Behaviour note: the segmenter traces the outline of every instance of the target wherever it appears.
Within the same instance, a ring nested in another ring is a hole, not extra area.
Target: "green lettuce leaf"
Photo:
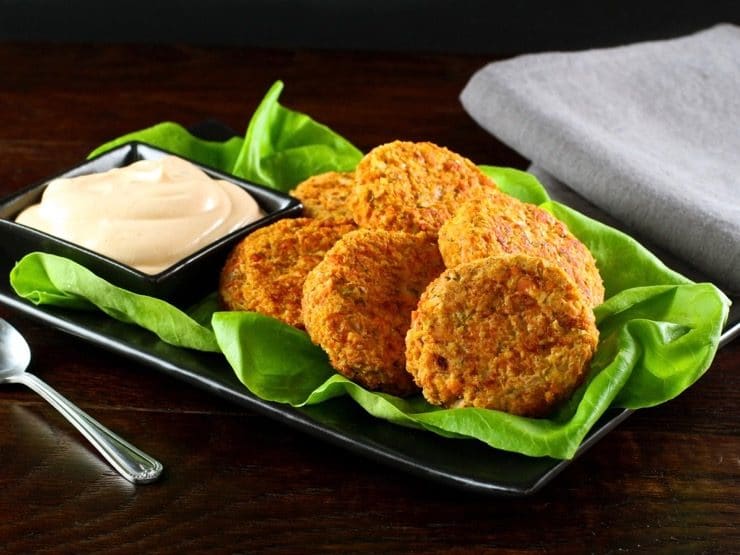
[[[177,123],[169,122],[164,122],[148,128],[127,134],[104,144],[94,150],[87,157],[92,158],[129,142],[136,141],[159,147],[188,158],[201,164],[226,171],[231,171],[245,141],[240,137],[233,137],[225,141],[212,141],[204,140],[194,136],[186,129]]]
[[[30,253],[21,259],[11,271],[10,281],[15,293],[35,304],[53,304],[67,308],[88,309],[96,307],[111,317],[126,323],[134,324],[153,332],[166,343],[209,352],[219,352],[219,348],[212,330],[197,323],[194,319],[163,300],[127,291],[111,284],[75,262],[62,257],[46,253]]]
[[[285,85],[278,80],[268,91],[250,121],[244,138],[235,137],[223,142],[202,140],[189,133],[184,127],[172,122],[164,122],[145,129],[130,133],[106,143],[92,151],[88,157],[94,157],[130,141],[139,141],[155,146],[253,182],[286,192],[310,176],[332,170],[341,171],[352,171],[363,154],[349,142],[326,126],[317,122],[305,114],[285,108],[277,101]]]
[[[565,223],[568,228],[591,252],[595,259],[605,287],[605,299],[626,289],[648,285],[686,284],[692,281],[665,266],[659,259],[635,240],[626,234],[588,217],[560,203],[550,201],[539,205]]]
[[[287,109],[279,104],[278,99],[284,84],[279,81],[272,86],[255,112],[249,124],[243,146],[231,171],[236,175],[255,182],[269,185],[286,192],[308,177],[331,170],[342,171],[353,171],[363,154],[345,139],[325,126],[316,122],[307,115]]]
[[[213,315],[212,325],[222,351],[240,379],[252,393],[264,399],[296,405],[302,404],[308,395],[323,384],[334,372],[324,351],[314,345],[305,333],[274,319],[251,312],[220,312]]]
[[[537,178],[533,175],[518,169],[486,165],[481,165],[480,168],[487,176],[491,177],[498,186],[500,190],[525,202],[539,205],[551,199],[545,189],[539,182]]]

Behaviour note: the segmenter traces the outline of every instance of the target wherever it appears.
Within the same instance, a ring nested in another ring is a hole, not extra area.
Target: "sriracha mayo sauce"
[[[203,247],[239,228],[260,218],[263,214],[254,198],[241,187],[226,181],[212,179],[196,166],[178,157],[170,156],[157,160],[145,160],[106,172],[51,181],[44,192],[40,203],[27,208],[16,217],[17,222],[85,247],[149,274],[157,274]]]

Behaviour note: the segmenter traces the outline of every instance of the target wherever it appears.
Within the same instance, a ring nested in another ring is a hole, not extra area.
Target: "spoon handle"
[[[158,479],[163,469],[162,464],[126,441],[95,420],[39,378],[26,372],[13,377],[13,381],[21,383],[32,389],[44,398],[62,414],[68,421],[74,425],[77,429],[123,477],[134,483],[148,483]]]

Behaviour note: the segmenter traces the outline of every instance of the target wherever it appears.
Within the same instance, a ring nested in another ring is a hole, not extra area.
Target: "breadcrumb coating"
[[[460,205],[455,213],[439,230],[439,245],[445,264],[449,268],[465,262],[496,255],[521,253],[544,258],[561,267],[576,283],[593,307],[602,303],[604,299],[604,288],[595,260],[587,248],[569,231],[565,225],[545,210],[505,194],[496,194],[483,197]]]
[[[290,194],[302,202],[304,208],[303,213],[304,217],[319,218],[351,218],[352,214],[347,203],[348,198],[354,183],[354,174],[350,172],[336,172],[332,171],[313,176],[300,183]]]
[[[340,373],[369,389],[400,395],[406,395],[419,391],[405,368],[405,336],[410,324],[411,314],[427,284],[441,273],[444,267],[435,242],[421,234],[415,235],[400,232],[360,229],[342,237],[305,279],[303,299],[303,320],[311,339],[326,351],[334,368]]]
[[[227,310],[256,311],[275,318],[300,329],[304,328],[301,313],[301,304],[303,284],[307,275],[323,258],[325,254],[342,235],[357,228],[350,219],[324,219],[296,218],[279,220],[246,236],[231,252],[220,275],[219,293],[222,304]]]
[[[518,415],[537,417],[547,415],[560,402],[570,396],[585,378],[598,341],[598,332],[591,307],[569,277],[557,266],[540,258],[523,255],[510,255],[499,257],[483,258],[448,269],[432,282],[422,295],[406,338],[407,368],[429,403],[450,407],[476,407],[500,410]]]
[[[360,227],[436,235],[441,225],[449,218],[460,203],[483,190],[496,189],[496,185],[468,159],[447,149],[428,142],[412,142],[396,141],[375,148],[362,158],[355,171],[355,185],[348,201],[354,218]]]

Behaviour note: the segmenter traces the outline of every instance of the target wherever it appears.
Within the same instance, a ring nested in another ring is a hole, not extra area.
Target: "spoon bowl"
[[[0,381],[10,380],[13,375],[20,372],[25,372],[30,364],[31,358],[31,352],[30,347],[25,339],[17,330],[4,320],[0,319]]]
[[[163,469],[162,464],[117,435],[88,415],[39,378],[27,371],[31,358],[31,350],[25,338],[12,326],[0,317],[0,384],[13,383],[26,385],[44,398],[81,432],[118,473],[133,483],[148,483],[158,479]]]

